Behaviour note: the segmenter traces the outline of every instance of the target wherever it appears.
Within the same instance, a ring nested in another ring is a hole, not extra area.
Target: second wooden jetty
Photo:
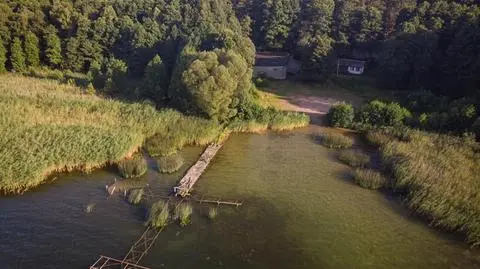
[[[199,159],[186,173],[179,183],[174,189],[175,194],[183,197],[188,195],[193,187],[207,167],[211,161],[220,149],[222,146],[222,144],[210,144],[205,150],[202,154]]]

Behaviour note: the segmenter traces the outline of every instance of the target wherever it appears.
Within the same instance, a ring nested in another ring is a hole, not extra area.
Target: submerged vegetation
[[[210,220],[214,220],[218,215],[218,209],[214,207],[210,207],[208,213],[208,217]]]
[[[148,169],[146,159],[141,156],[135,156],[132,158],[123,160],[117,163],[117,167],[119,172],[121,176],[127,179],[140,177],[146,173]]]
[[[386,181],[382,174],[379,172],[369,169],[359,169],[361,168],[354,170],[354,179],[357,184],[362,187],[367,189],[371,189],[373,190],[385,187]]]
[[[158,168],[161,173],[173,173],[177,171],[183,166],[184,162],[184,161],[181,155],[177,153],[168,156],[162,157],[160,157],[157,161]]]
[[[338,159],[344,163],[353,167],[365,167],[370,161],[370,156],[358,150],[346,149],[348,150],[342,150],[338,155]]]
[[[353,143],[353,139],[346,136],[342,134],[327,132],[329,133],[323,133],[319,135],[320,142],[325,146],[329,148],[336,149],[346,149],[352,147]]]

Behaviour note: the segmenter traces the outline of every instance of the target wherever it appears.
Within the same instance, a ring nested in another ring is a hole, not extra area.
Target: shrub
[[[333,133],[324,133],[320,135],[320,137],[321,143],[325,146],[329,148],[338,149],[344,149],[352,147],[353,143],[353,139],[352,139],[341,134]]]
[[[476,136],[477,139],[480,139],[480,117],[478,117],[472,127],[473,132]]]
[[[381,188],[385,186],[386,182],[385,178],[379,172],[371,170],[372,169],[356,169],[354,173],[354,178],[356,183],[360,186],[367,189],[372,189],[372,190]]]
[[[218,213],[218,212],[217,208],[212,207],[210,208],[209,209],[208,214],[208,218],[211,220],[215,219],[217,217]]]
[[[164,228],[168,223],[170,215],[169,210],[169,204],[163,201],[159,201],[155,203],[151,206],[151,207],[148,214],[148,218],[146,224],[152,226],[150,227],[159,228]]]
[[[162,157],[161,157],[157,160],[157,164],[160,172],[163,173],[173,173],[177,171],[181,168],[184,163],[182,156],[176,153],[173,154],[168,156]]]
[[[140,203],[144,195],[144,189],[136,189],[131,191],[130,192],[128,198],[128,202],[132,204],[136,205]]]
[[[260,77],[256,77],[255,79],[254,77],[254,83],[256,87],[263,88],[269,87],[270,83],[269,83],[268,79]]]
[[[342,102],[343,103],[338,103],[333,105],[330,109],[327,115],[328,124],[333,127],[338,127],[347,128],[351,127],[352,124],[354,119],[354,110],[351,104],[344,103]]]
[[[137,156],[133,158],[121,161],[117,164],[118,170],[121,176],[128,179],[129,178],[134,178],[139,177],[143,175],[147,172],[147,163],[145,159],[141,156]]]
[[[338,159],[344,163],[353,167],[363,167],[369,163],[370,161],[370,156],[366,154],[356,150],[344,150],[339,153],[338,158]]]
[[[175,208],[175,218],[179,220],[179,223],[181,227],[184,227],[191,223],[191,216],[193,212],[193,208],[188,204],[183,203],[181,204]]]
[[[397,103],[388,103],[388,104],[378,100],[374,100],[362,106],[357,116],[359,121],[364,124],[376,126],[394,126],[399,125],[403,123],[405,119],[411,117],[411,113],[406,109],[402,107]]]

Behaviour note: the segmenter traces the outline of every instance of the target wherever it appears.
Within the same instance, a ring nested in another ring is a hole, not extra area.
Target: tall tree
[[[12,69],[16,72],[22,72],[26,70],[26,64],[25,53],[24,53],[21,40],[17,37],[15,37],[11,45],[11,52],[10,50],[11,55],[10,62],[11,60]]]
[[[59,65],[62,61],[62,54],[61,41],[57,34],[57,30],[56,29],[53,25],[49,25],[46,29],[45,32],[45,36],[44,38],[46,43],[46,47],[45,54],[47,62],[49,63],[51,67],[58,67]]]
[[[145,69],[145,73],[143,81],[142,90],[145,92],[140,93],[145,97],[149,97],[158,103],[165,103],[167,96],[168,85],[169,80],[165,66],[162,61],[161,57],[157,54],[149,63]]]
[[[40,65],[40,57],[39,40],[37,36],[33,33],[30,31],[25,35],[25,39],[24,46],[25,47],[26,63],[29,67],[30,66],[36,67]]]

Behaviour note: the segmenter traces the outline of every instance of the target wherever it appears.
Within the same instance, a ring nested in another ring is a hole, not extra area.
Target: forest
[[[249,101],[251,90],[251,71],[256,50],[288,51],[302,62],[301,79],[309,81],[324,81],[332,75],[337,57],[348,57],[367,60],[369,73],[377,78],[378,86],[399,90],[424,91],[438,97],[458,98],[479,96],[480,68],[480,6],[473,0],[446,1],[442,0],[419,1],[413,0],[348,0],[344,1],[322,0],[235,0],[231,1],[209,0],[39,0],[5,0],[0,5],[0,71],[26,72],[39,66],[87,73],[94,87],[111,96],[149,99],[160,105],[167,104],[187,112],[225,120],[252,109]]]

